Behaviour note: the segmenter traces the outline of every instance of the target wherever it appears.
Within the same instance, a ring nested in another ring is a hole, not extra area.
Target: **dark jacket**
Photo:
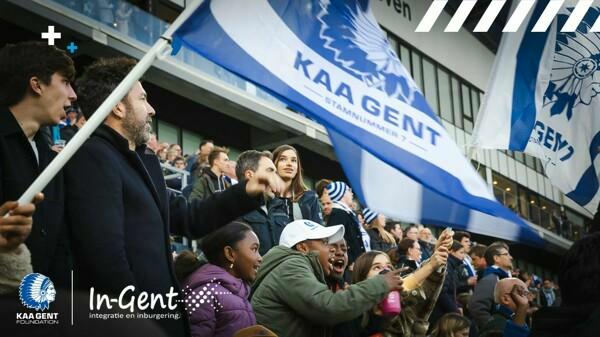
[[[60,171],[43,191],[45,198],[43,202],[38,205],[34,214],[32,231],[25,243],[31,252],[33,269],[34,271],[48,276],[58,288],[69,287],[70,283],[71,257],[69,246],[64,224],[64,194],[63,175]],[[39,154],[39,165],[36,159],[35,154],[29,141],[13,115],[6,107],[1,107],[0,112],[0,204],[9,201],[16,201],[57,154],[51,149],[41,130],[33,137]]]
[[[469,301],[469,310],[471,317],[476,324],[480,328],[490,319],[494,303],[494,290],[498,280],[508,277],[507,272],[495,266],[491,266],[486,268],[483,273],[483,277],[478,282],[474,289],[473,294]]]
[[[442,316],[447,313],[459,313],[459,308],[456,299],[456,293],[458,278],[461,271],[462,261],[451,255],[449,255],[447,264],[446,275],[441,292],[429,321],[432,328]]]
[[[573,306],[547,307],[542,308],[533,314],[533,319],[530,337],[594,337],[598,336],[600,329],[600,303]]]
[[[271,200],[265,205],[241,217],[241,220],[249,224],[257,235],[259,239],[260,245],[259,251],[262,256],[271,248],[278,245],[281,233],[287,224],[294,220],[293,207],[292,203],[285,199],[276,197]],[[302,219],[308,219],[321,224],[322,222],[321,212],[316,193],[310,190],[305,192],[298,202],[301,213],[300,215]]]
[[[419,268],[416,261],[410,259],[405,255],[400,255],[398,258],[398,262],[395,267],[397,269],[402,269],[408,267],[408,269],[403,272],[402,275],[407,275],[413,272]]]
[[[182,282],[182,286],[185,290],[186,298],[190,301],[195,300],[200,303],[197,307],[191,301],[187,304],[190,314],[190,321],[192,337],[212,336],[217,337],[229,337],[239,330],[256,324],[256,318],[248,298],[250,294],[250,288],[244,281],[233,276],[221,267],[208,263],[200,267]],[[214,297],[210,301],[200,302],[195,296],[203,296],[203,288],[210,288]],[[191,310],[194,306],[196,310]]]
[[[60,129],[60,137],[67,142],[71,140],[75,134],[80,129],[75,125],[69,125],[71,126],[66,126]]]
[[[361,232],[359,228],[360,225],[356,216],[356,215],[334,207],[331,212],[326,226],[343,225],[345,229],[344,237],[348,248],[348,265],[352,264],[358,257],[366,251]]]
[[[201,176],[194,180],[193,185],[192,191],[190,195],[190,200],[196,199],[203,200],[216,193],[222,192],[229,188],[231,185],[223,176],[217,177],[213,171],[209,169],[205,169]]]
[[[514,313],[511,309],[496,303],[493,313],[491,317],[484,326],[480,329],[479,334],[480,337],[492,337],[503,336],[506,326],[509,321],[512,322],[512,320]]]
[[[384,252],[387,252],[397,246],[396,245],[395,243],[390,244],[382,239],[379,233],[376,229],[370,229],[366,231],[369,234],[371,246],[371,250],[376,250]]]
[[[259,252],[263,256],[273,247],[279,243],[279,238],[283,229],[288,222],[288,218],[284,208],[285,206],[282,200],[278,199],[279,200],[268,205],[263,205],[259,208],[242,216],[240,219],[245,222],[248,223],[258,237],[260,244]]]
[[[177,292],[179,290],[173,270],[169,241],[170,232],[180,234],[185,233],[197,237],[204,235],[258,206],[258,202],[245,194],[245,184],[241,184],[225,193],[221,193],[205,200],[188,203],[185,199],[168,193],[157,157],[143,146],[134,152],[129,149],[127,140],[106,125],[101,125],[74,156],[65,168],[67,219],[72,238],[75,261],[75,286],[88,290],[93,286],[96,292],[118,294],[126,285],[134,285],[137,292],[168,293],[171,287]],[[161,319],[157,322],[172,336],[184,335],[188,324],[184,320]]]
[[[433,254],[435,246],[430,243],[422,240],[418,240],[421,250],[421,261],[423,261],[428,260]]]

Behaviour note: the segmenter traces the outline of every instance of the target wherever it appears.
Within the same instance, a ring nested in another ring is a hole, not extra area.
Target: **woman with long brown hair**
[[[448,252],[448,246],[452,241],[452,230],[446,230],[441,234],[433,256],[415,271],[403,277],[403,286],[404,290],[401,297],[401,310],[399,314],[384,313],[380,306],[376,306],[367,312],[362,317],[355,321],[360,336],[371,336],[377,334],[387,337],[425,337],[429,326],[428,319],[438,298],[439,293],[443,283],[445,270],[443,266],[447,264]],[[392,262],[386,253],[372,250],[363,254],[356,259],[352,275],[352,282],[356,283],[377,276],[385,270],[389,271],[394,269]]]
[[[285,185],[285,189],[280,198],[276,198],[270,202],[275,203],[283,202],[287,219],[286,224],[295,220],[304,219],[310,220],[322,224],[323,222],[322,215],[317,194],[306,186],[303,179],[303,171],[298,151],[293,147],[289,145],[281,145],[274,150],[273,155],[274,163],[278,174],[283,180]]]
[[[371,249],[386,252],[396,247],[397,246],[395,237],[385,229],[385,224],[386,220],[385,215],[377,213],[373,211],[368,208],[364,208],[362,212],[365,222],[366,228],[371,240]]]

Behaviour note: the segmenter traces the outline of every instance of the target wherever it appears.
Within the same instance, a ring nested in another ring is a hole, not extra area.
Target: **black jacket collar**
[[[16,119],[10,110],[6,107],[0,107],[0,135],[4,136],[13,134],[18,133],[23,133],[23,131]]]
[[[145,145],[138,146],[134,152],[130,150],[128,140],[111,127],[105,124],[101,124],[94,132],[94,136],[100,137],[111,144],[115,149],[126,157],[129,162],[140,174],[149,188],[156,202],[162,210],[165,201],[158,195],[157,186],[160,182],[153,179],[162,179],[162,172],[159,165],[157,169],[161,173],[159,177],[152,177],[146,167],[149,163],[146,162],[150,156],[147,155]],[[153,159],[157,160],[153,155]]]

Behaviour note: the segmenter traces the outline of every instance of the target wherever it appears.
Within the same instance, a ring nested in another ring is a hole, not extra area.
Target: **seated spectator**
[[[281,145],[274,150],[273,155],[273,160],[278,174],[284,182],[285,186],[285,190],[280,197],[276,198],[269,203],[277,203],[282,202],[288,218],[287,223],[297,220],[305,219],[313,221],[321,224],[323,221],[318,198],[316,193],[308,189],[303,180],[303,171],[300,158],[296,149],[289,145]]]
[[[600,232],[595,232],[575,242],[563,257],[560,263],[558,275],[558,284],[561,291],[562,303],[557,307],[543,307],[533,315],[531,337],[588,337],[597,336],[600,329],[600,274]]]
[[[470,334],[470,330],[471,322],[466,318],[458,314],[454,313],[449,313],[440,318],[440,319],[433,330],[431,337],[468,337]]]
[[[162,163],[167,163],[167,149],[161,146],[157,151],[156,154],[161,164]]]
[[[166,180],[167,187],[180,191],[182,190],[182,178],[183,177],[179,176],[178,177]],[[185,170],[185,166],[186,164],[185,159],[182,156],[176,157],[173,162],[173,167],[181,170]],[[170,172],[171,175],[174,172]]]
[[[168,147],[167,152],[167,160],[172,166],[174,161],[177,157],[182,156],[182,150],[179,144],[172,144]]]
[[[73,105],[69,109],[69,117],[70,121],[68,125],[60,129],[60,138],[68,142],[71,140],[78,130],[82,128],[86,121],[85,117],[79,108]]]
[[[541,306],[545,307],[548,306],[558,306],[557,296],[554,289],[554,285],[552,281],[547,279],[543,280],[543,285],[539,294],[540,296],[540,300]]]
[[[333,208],[328,220],[327,226],[344,225],[344,237],[348,246],[348,250],[349,264],[351,269],[354,262],[362,253],[370,250],[370,239],[369,235],[360,223],[357,215],[352,208],[354,204],[353,198],[353,194],[349,186],[343,182],[335,181],[327,185],[327,192],[333,203]]]
[[[418,241],[419,237],[418,236],[419,233],[418,226],[414,224],[411,224],[405,229],[404,234],[405,232],[405,237],[414,241]]]
[[[509,252],[509,246],[502,242],[495,242],[488,247],[485,252],[486,263],[490,266],[483,271],[482,277],[474,288],[474,292],[469,302],[469,310],[471,317],[480,329],[491,317],[491,312],[493,307],[494,297],[494,288],[499,280],[509,277],[509,272],[512,267],[512,257]]]
[[[424,337],[428,327],[427,320],[437,300],[444,278],[444,270],[439,268],[447,263],[448,253],[448,245],[452,239],[452,232],[444,232],[440,237],[439,245],[435,247],[435,252],[431,259],[425,262],[420,269],[404,277],[404,291],[401,297],[401,310],[399,314],[390,316],[383,313],[379,306],[375,306],[361,317],[355,321],[356,329],[360,331],[363,336],[383,335],[387,336]],[[353,282],[358,282],[375,277],[385,270],[394,270],[390,260],[386,253],[375,251],[371,251],[362,255],[357,259],[353,273]]]
[[[422,225],[419,231],[419,237],[418,241],[421,248],[422,257],[421,255],[422,260],[427,260],[433,253],[434,246],[435,242],[435,238],[434,238],[430,229]]]
[[[487,267],[487,263],[484,256],[487,246],[482,244],[477,244],[471,248],[469,255],[471,259],[473,267],[474,267],[478,281],[480,279],[484,271]]]
[[[525,283],[519,279],[510,277],[499,280],[494,291],[494,307],[492,316],[480,330],[480,337],[502,337],[507,324],[515,325],[514,317],[517,312],[517,304],[511,293],[514,287],[517,287],[519,292],[523,297],[528,295],[527,287]],[[529,332],[527,326],[520,325],[512,328],[524,330],[524,336],[527,336]]]
[[[333,204],[328,194],[327,189],[327,185],[332,181],[327,179],[320,179],[315,185],[315,189],[319,198],[321,205],[323,218],[325,222],[327,221],[332,209]]]
[[[160,146],[158,143],[156,135],[154,132],[151,132],[149,138],[148,142],[146,144],[147,148],[156,154],[160,148]]]
[[[188,171],[192,174],[192,177],[196,177],[201,175],[201,171],[205,168],[209,167],[208,158],[209,154],[214,148],[214,141],[209,139],[205,139],[200,142],[199,147],[196,153],[188,158],[187,167]]]
[[[444,315],[450,313],[456,313],[463,314],[463,309],[457,300],[457,293],[459,293],[459,288],[467,286],[468,275],[465,267],[463,263],[465,252],[464,248],[459,241],[454,240],[451,246],[447,266],[443,287],[433,312],[429,320],[431,327],[436,326],[437,320],[441,318]]]
[[[395,237],[396,243],[399,243],[403,238],[403,232],[401,224],[397,223],[389,222],[390,223],[386,223],[385,229]]]
[[[229,160],[227,164],[227,170],[224,172],[225,178],[230,185],[235,185],[238,183],[238,179],[235,170],[237,165],[237,161]]]
[[[463,245],[466,254],[463,262],[467,268],[470,277],[476,276],[476,271],[473,265],[473,262],[470,255],[471,249],[471,236],[468,232],[460,231],[456,231],[455,234],[454,240],[459,241]],[[473,288],[475,284],[472,280],[470,284]]]
[[[412,272],[416,270],[420,267],[421,255],[420,244],[416,241],[408,238],[404,238],[398,245],[397,251],[397,256],[398,260],[394,261],[396,268],[405,270],[402,274],[407,274]]]
[[[385,230],[385,223],[386,219],[383,214],[379,214],[370,210],[368,207],[363,210],[363,215],[368,229],[367,231],[370,237],[371,243],[371,249],[386,252],[393,248],[397,246],[394,236],[390,233]]]
[[[256,324],[256,319],[250,303],[248,299],[250,292],[249,284],[255,280],[262,259],[258,251],[259,243],[257,237],[248,225],[238,222],[233,222],[219,229],[203,238],[200,246],[208,262],[204,262],[197,259],[194,253],[187,251],[182,252],[175,260],[175,268],[186,299],[191,300],[187,305],[190,318],[192,337],[201,337],[205,336],[226,337],[232,336],[236,331]],[[192,310],[192,300],[198,295],[202,296],[203,289],[211,288],[214,296],[210,301],[202,302]]]
[[[214,194],[222,192],[231,186],[224,178],[224,173],[227,169],[227,162],[229,161],[227,148],[215,147],[211,152],[209,156],[209,161],[210,169],[206,169],[199,178],[194,180],[192,192],[189,197],[190,200],[198,199],[199,200],[203,200]]]
[[[325,279],[332,273],[331,256],[331,249],[327,243],[341,241],[344,236],[344,225],[325,227],[308,220],[297,220],[284,227],[280,240],[280,245],[273,248],[265,255],[256,280],[252,287],[252,303],[258,322],[272,330],[278,335],[290,337],[321,336],[330,336],[332,327],[339,323],[352,320],[371,308],[382,300],[389,291],[402,290],[402,280],[396,270],[349,286],[346,290],[334,292],[327,287]]]

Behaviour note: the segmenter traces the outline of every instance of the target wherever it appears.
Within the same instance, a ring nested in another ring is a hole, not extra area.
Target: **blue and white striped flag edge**
[[[505,32],[517,32],[529,14],[531,9],[538,4],[542,4],[546,9],[538,16],[533,17],[539,21],[530,31],[539,32],[546,31],[551,23],[555,18],[559,9],[563,6],[568,6],[574,9],[570,15],[569,20],[565,22],[561,29],[562,32],[575,32],[577,28],[587,13],[589,8],[593,5],[593,0],[520,0],[509,18],[502,31]],[[433,0],[426,13],[417,26],[415,32],[430,32],[433,27],[441,15],[448,2],[447,0]],[[492,0],[488,5],[486,10],[479,20],[473,32],[487,32],[500,13],[507,0]],[[463,0],[452,16],[450,21],[443,32],[458,32],[478,1],[476,0]],[[600,31],[600,18],[597,19],[590,30],[596,32]]]

